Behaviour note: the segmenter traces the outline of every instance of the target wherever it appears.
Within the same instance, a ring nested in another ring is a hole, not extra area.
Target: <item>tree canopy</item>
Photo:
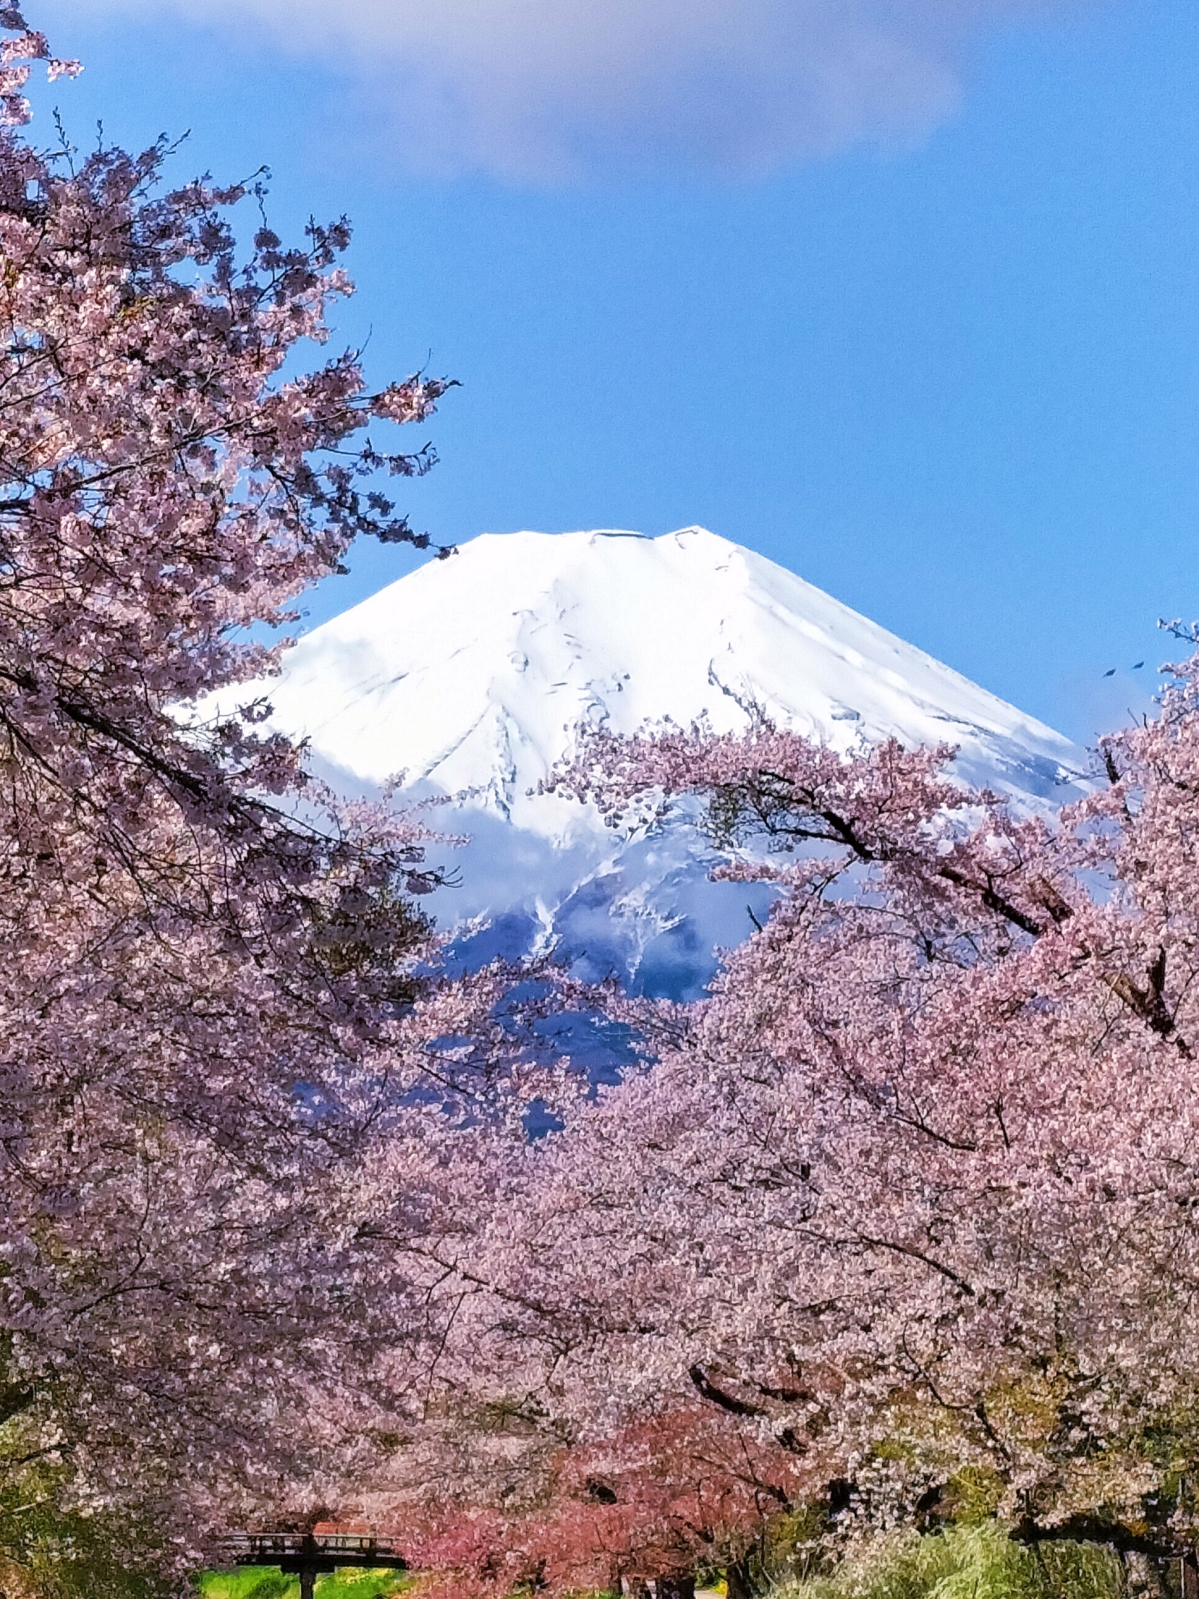
[[[240,1516],[366,1515],[389,1526],[446,1588],[466,1596],[673,1581],[719,1566],[742,1599],[778,1538],[818,1567],[862,1535],[987,1522],[1029,1546],[1091,1541],[1132,1560],[1190,1559],[1198,1536],[1199,1354],[1193,1300],[1199,1280],[1199,664],[1177,666],[1155,717],[1103,746],[1107,783],[1059,814],[1028,814],[947,778],[951,750],[833,752],[761,721],[739,737],[665,729],[624,740],[593,733],[552,783],[625,827],[650,828],[698,797],[730,879],[770,884],[774,909],[694,1006],[641,1003],[549,968],[448,973],[419,896],[438,879],[421,826],[400,810],[333,797],[238,689],[279,663],[262,638],[361,535],[423,543],[381,485],[431,466],[432,450],[377,447],[373,434],[426,419],[449,385],[420,374],[371,390],[357,354],[322,355],[350,231],[340,220],[287,249],[263,221],[240,254],[235,222],[247,188],[165,183],[166,152],[40,150],[23,130],[30,63],[72,74],[10,4],[0,21],[0,928],[0,1557],[15,1589],[73,1592],[83,1549],[92,1592],[124,1583],[115,1549],[138,1548],[149,1585],[187,1571]],[[595,1089],[568,1060],[539,1065],[538,1018],[573,1007],[633,1029],[644,1059],[615,1086]]]

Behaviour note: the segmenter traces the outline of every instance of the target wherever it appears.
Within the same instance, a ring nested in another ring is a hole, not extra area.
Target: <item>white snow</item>
[[[592,968],[621,967],[633,975],[651,955],[668,974],[657,985],[682,991],[710,971],[713,944],[737,942],[749,931],[745,890],[705,882],[709,858],[693,833],[625,843],[601,827],[592,809],[532,790],[570,749],[581,721],[625,732],[668,718],[685,727],[703,715],[717,732],[746,725],[750,708],[840,750],[893,735],[907,745],[954,743],[959,775],[1037,805],[1072,798],[1085,780],[1087,756],[1066,739],[776,564],[698,527],[652,538],[620,531],[484,535],[412,573],[302,638],[287,656],[282,676],[240,692],[239,701],[266,693],[278,727],[309,739],[316,767],[340,789],[362,792],[403,773],[416,793],[458,797],[444,826],[475,838],[461,866],[465,886],[436,907],[442,921],[486,913],[494,918],[497,945],[512,953],[554,936],[588,952]]]
[[[579,722],[604,723],[624,733],[666,717],[686,726],[705,713],[717,731],[744,725],[751,702],[777,721],[839,749],[893,735],[910,745],[944,742],[958,744],[961,775],[1019,794],[1048,797],[1086,772],[1086,756],[1069,741],[764,557],[697,527],[654,538],[614,531],[480,535],[444,561],[431,562],[302,638],[287,658],[283,677],[265,686],[280,727],[309,736],[314,753],[349,778],[378,785],[398,772],[449,795],[473,790],[476,802],[556,842],[565,826],[558,806],[528,792],[571,747]]]

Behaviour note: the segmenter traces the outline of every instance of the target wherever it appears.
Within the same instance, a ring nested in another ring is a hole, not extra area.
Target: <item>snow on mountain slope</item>
[[[527,794],[569,748],[581,720],[631,732],[646,721],[669,717],[685,726],[705,712],[717,730],[743,725],[751,701],[776,720],[841,749],[894,734],[907,744],[958,743],[960,774],[1020,794],[1051,798],[1085,771],[1085,756],[1065,739],[775,564],[700,528],[654,538],[614,532],[482,535],[443,562],[432,562],[304,637],[288,656],[285,673],[269,690],[279,724],[306,733],[322,759],[351,777],[379,784],[400,770],[447,793],[474,790],[477,802],[536,832],[561,836],[559,808]]]
[[[480,536],[442,562],[432,562],[302,638],[288,656],[283,676],[265,685],[277,726],[310,739],[315,765],[343,791],[374,787],[402,770],[415,792],[460,796],[444,823],[475,838],[462,867],[465,889],[441,896],[441,919],[489,913],[494,944],[512,951],[554,935],[598,970],[616,966],[659,989],[687,991],[710,970],[712,944],[737,942],[749,931],[745,890],[706,883],[707,857],[691,833],[625,842],[600,827],[593,811],[531,790],[570,748],[581,721],[625,732],[667,717],[684,726],[704,715],[715,731],[745,726],[749,707],[841,750],[894,735],[906,744],[958,744],[956,769],[964,779],[1010,792],[1024,803],[1057,803],[1078,793],[1086,771],[1086,755],[1065,739],[777,565],[698,527],[655,538],[614,531]]]

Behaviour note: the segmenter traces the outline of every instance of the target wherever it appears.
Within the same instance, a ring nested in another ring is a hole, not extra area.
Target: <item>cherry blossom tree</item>
[[[726,957],[709,999],[694,1007],[608,1002],[648,1040],[653,1064],[566,1111],[564,1131],[531,1146],[473,1264],[491,1293],[478,1295],[462,1343],[490,1403],[519,1417],[499,1471],[470,1489],[537,1577],[563,1589],[608,1567],[641,1577],[721,1558],[742,1586],[773,1517],[798,1514],[813,1549],[833,1549],[854,1531],[996,1515],[1018,1540],[1096,1540],[1143,1564],[1192,1557],[1199,1527],[1194,1481],[1199,1403],[1196,1049],[1199,1033],[1199,664],[1177,667],[1156,719],[1105,743],[1106,786],[1056,817],[1018,814],[992,794],[966,792],[943,773],[951,750],[907,752],[892,744],[845,757],[764,725],[739,738],[670,731],[626,741],[595,734],[555,786],[596,801],[616,825],[652,826],[679,797],[705,801],[708,828],[730,850],[725,876],[772,884],[779,894],[766,927]],[[486,1563],[461,1556],[459,1587],[486,1588]],[[495,1562],[497,1536],[448,1496]]]
[[[418,896],[435,881],[417,824],[384,808],[338,804],[305,776],[301,749],[262,729],[263,706],[204,714],[279,662],[262,629],[287,627],[295,595],[339,566],[353,537],[423,543],[385,493],[386,479],[426,471],[433,452],[383,447],[393,425],[424,421],[447,385],[419,375],[372,391],[354,353],[304,360],[328,340],[327,308],[351,287],[338,263],[349,229],[312,225],[304,249],[286,249],[264,222],[239,266],[233,215],[245,189],[163,183],[167,150],[40,151],[22,131],[29,66],[45,58],[52,78],[75,72],[5,4],[0,144],[0,904],[0,1553],[32,1582],[31,1506],[136,1529],[162,1570],[182,1569],[209,1533],[253,1512],[302,1515],[337,1501],[395,1430],[410,1425],[446,1315],[429,1239],[459,1226],[448,1152],[524,1138],[507,1100],[513,1025],[496,1017],[506,980],[491,972],[449,981]]]
[[[780,1515],[815,1558],[861,1529],[991,1514],[1026,1541],[1089,1537],[1146,1560],[1188,1555],[1199,1531],[1195,1491],[1199,1173],[1194,1058],[1199,1045],[1199,671],[1181,667],[1155,721],[1109,742],[1107,787],[1055,819],[1023,815],[946,777],[947,752],[884,747],[846,757],[763,725],[741,738],[667,732],[624,742],[596,735],[556,786],[599,803],[616,826],[653,827],[672,803],[700,801],[734,878],[775,887],[774,912],[695,1007],[602,1001],[643,1038],[647,1064],[609,1092],[533,1068],[526,999],[503,970],[448,979],[417,897],[435,878],[411,819],[324,795],[257,707],[206,714],[278,662],[258,637],[363,534],[420,542],[380,484],[427,469],[430,451],[394,452],[362,433],[426,419],[446,385],[419,376],[373,391],[353,353],[303,366],[341,293],[346,226],[312,227],[304,250],[287,250],[264,223],[240,266],[230,214],[244,190],[162,183],[166,151],[40,152],[21,131],[29,64],[72,72],[4,5],[0,149],[0,913],[7,957],[0,975],[0,1550],[17,1559],[26,1485],[58,1513],[140,1528],[163,1570],[185,1566],[205,1533],[255,1509],[312,1518],[322,1506],[389,1516],[418,1558],[461,1591],[673,1581],[713,1563],[743,1590]],[[551,1103],[562,1130],[531,1139],[521,1114],[534,1093]],[[596,1004],[560,981],[560,1003]]]

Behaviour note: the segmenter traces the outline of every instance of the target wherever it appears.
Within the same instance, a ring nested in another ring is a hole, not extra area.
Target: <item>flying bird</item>
[[[1115,674],[1116,669],[1112,668],[1104,673],[1104,677],[1110,677]]]

